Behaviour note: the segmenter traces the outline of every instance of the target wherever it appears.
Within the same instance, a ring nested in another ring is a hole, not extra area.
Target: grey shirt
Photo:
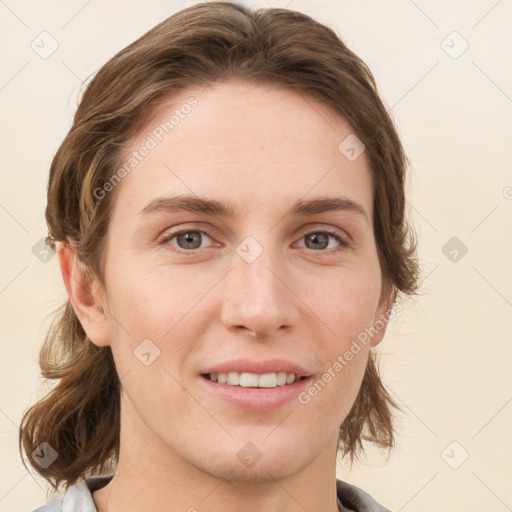
[[[98,476],[77,482],[69,487],[63,495],[56,496],[33,512],[97,512],[92,496],[94,491],[104,486],[111,480],[112,476]],[[338,500],[338,506],[341,512],[391,512],[389,509],[379,504],[369,493],[358,487],[340,480],[336,481]]]

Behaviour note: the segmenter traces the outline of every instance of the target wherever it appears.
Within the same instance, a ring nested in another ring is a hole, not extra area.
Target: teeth
[[[240,385],[240,373],[236,372],[230,372],[228,373],[227,374],[227,384],[230,385],[236,385],[236,386]]]
[[[259,375],[258,380],[258,386],[267,388],[276,387],[277,385],[277,377],[276,373],[267,373],[269,374],[265,374]],[[256,374],[251,374],[254,375]]]
[[[249,373],[241,373],[240,376],[239,381],[239,385],[243,387],[258,387],[259,379],[258,375],[257,374]]]
[[[300,378],[293,374],[288,374],[285,372],[260,374],[252,373],[226,372],[228,373],[211,373],[208,376],[212,381],[235,386],[250,387],[271,388],[293,383]]]
[[[281,372],[277,374],[277,385],[285,385],[287,382],[287,375],[285,372]]]

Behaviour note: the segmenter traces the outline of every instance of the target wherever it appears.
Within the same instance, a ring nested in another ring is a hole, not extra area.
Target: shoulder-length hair
[[[373,193],[373,226],[382,276],[383,289],[390,290],[395,301],[399,293],[414,294],[418,287],[418,268],[414,233],[405,216],[405,181],[407,158],[391,118],[379,97],[374,79],[366,64],[350,50],[332,29],[299,12],[277,8],[253,10],[239,4],[226,2],[208,2],[187,8],[171,16],[115,55],[98,72],[85,89],[70,129],[53,159],[49,177],[46,218],[49,229],[48,244],[55,249],[55,240],[75,245],[80,262],[104,284],[103,263],[107,230],[115,194],[107,194],[98,201],[97,193],[119,168],[123,150],[153,112],[174,96],[192,86],[206,86],[238,79],[254,83],[279,85],[291,91],[322,101],[347,120],[365,146],[371,172]],[[97,347],[88,338],[68,299],[55,317],[40,351],[39,362],[43,377],[57,381],[50,392],[26,411],[22,419],[19,434],[20,453],[26,452],[30,464],[56,489],[64,482],[66,488],[80,478],[100,473],[116,464],[119,453],[120,407],[120,385],[110,347]],[[359,393],[339,432],[339,449],[352,460],[364,451],[363,440],[384,448],[394,447],[394,420],[391,407],[400,408],[380,381],[377,356],[371,351]],[[57,459],[44,469],[29,456],[44,441],[58,453]]]

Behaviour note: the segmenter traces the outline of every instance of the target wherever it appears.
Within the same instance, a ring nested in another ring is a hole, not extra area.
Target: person
[[[278,8],[253,9],[234,2],[211,2],[192,5],[166,19],[110,59],[86,86],[69,131],[55,155],[50,168],[46,214],[49,245],[57,252],[68,299],[56,316],[40,352],[41,375],[55,383],[46,396],[25,411],[20,427],[20,454],[59,493],[36,510],[42,512],[220,511],[388,511],[366,490],[337,478],[336,457],[359,458],[367,442],[390,451],[397,433],[393,408],[400,409],[381,381],[377,348],[403,296],[415,294],[419,284],[415,234],[405,215],[406,154],[368,66],[350,50],[333,30],[301,12]]]

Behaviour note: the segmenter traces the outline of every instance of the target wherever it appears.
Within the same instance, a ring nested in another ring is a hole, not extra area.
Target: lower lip
[[[212,381],[200,375],[200,380],[207,389],[221,398],[240,408],[253,411],[269,411],[274,410],[294,400],[298,400],[298,395],[310,384],[311,377],[297,381],[292,384],[288,384],[271,388],[256,388],[237,386],[233,386]]]

